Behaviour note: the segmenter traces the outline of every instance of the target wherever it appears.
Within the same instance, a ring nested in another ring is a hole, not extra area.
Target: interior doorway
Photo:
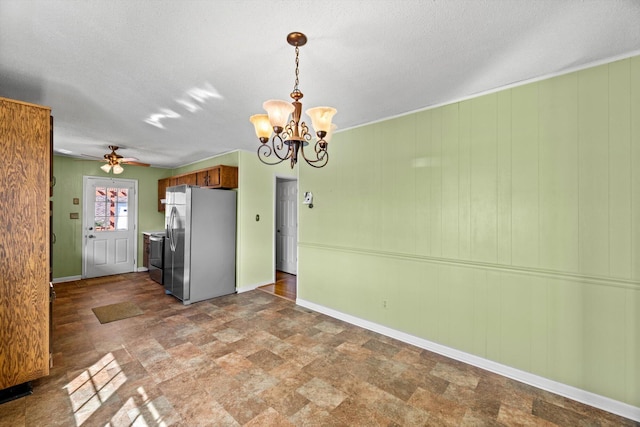
[[[276,178],[276,189],[275,242],[276,247],[275,254],[275,264],[276,270],[295,275],[297,270],[297,180],[289,178]]]
[[[275,206],[276,206],[274,230],[275,238],[275,261],[274,283],[259,288],[274,295],[296,302],[297,294],[297,202],[297,180],[293,178],[276,178]]]

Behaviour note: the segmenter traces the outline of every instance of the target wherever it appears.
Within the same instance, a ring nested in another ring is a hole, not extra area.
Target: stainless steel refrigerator
[[[165,223],[166,227],[164,267],[164,282],[165,292],[176,297],[186,305],[235,292],[236,252],[236,192],[229,190],[208,189],[185,185],[166,188]]]

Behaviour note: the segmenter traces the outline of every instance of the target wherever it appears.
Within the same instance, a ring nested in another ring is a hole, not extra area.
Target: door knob
[[[89,235],[88,238],[94,238],[97,236],[93,235]]]

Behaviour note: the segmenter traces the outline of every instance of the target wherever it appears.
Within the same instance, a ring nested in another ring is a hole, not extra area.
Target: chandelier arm
[[[326,147],[318,149],[319,141],[318,141],[314,150],[316,154],[316,160],[308,159],[304,151],[303,145],[300,149],[302,156],[306,163],[315,168],[319,168],[323,167],[328,163],[329,157],[328,150],[327,152]]]
[[[301,122],[299,128],[300,126],[300,130],[301,136],[305,141],[310,142],[312,138],[312,134],[309,131],[308,127],[305,122]]]
[[[284,139],[286,139],[291,140],[295,135],[296,124],[295,120],[292,119],[285,127],[284,132],[283,132],[285,135]]]
[[[270,147],[266,144],[261,144],[258,148],[257,152],[259,160],[263,163],[269,165],[276,165],[282,163],[287,158],[282,158]],[[270,162],[265,159],[270,157],[272,153],[276,153],[277,159],[281,159],[274,162]]]
[[[273,149],[273,154],[280,159],[279,163],[291,157],[291,148],[289,144],[279,135],[281,134],[275,134],[271,141]],[[286,155],[282,156],[280,153],[284,151],[284,146],[287,145]],[[279,142],[278,146],[275,145],[276,137]],[[282,132],[285,133],[285,131]]]
[[[275,133],[271,140],[271,144],[273,148],[274,152],[276,152],[281,151],[284,147],[284,143],[283,138],[279,135],[281,134]],[[276,146],[276,138],[279,142],[278,146],[277,144]]]

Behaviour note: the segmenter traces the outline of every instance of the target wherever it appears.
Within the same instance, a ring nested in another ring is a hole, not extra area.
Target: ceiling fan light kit
[[[295,48],[295,81],[293,91],[290,95],[294,102],[279,100],[269,100],[263,103],[263,107],[268,114],[257,114],[250,117],[250,121],[254,126],[256,134],[261,143],[257,151],[258,157],[264,164],[275,165],[289,159],[292,168],[296,165],[300,153],[307,164],[316,168],[320,168],[326,165],[329,159],[328,150],[328,144],[336,127],[332,122],[332,118],[338,111],[333,107],[317,107],[306,110],[306,114],[311,118],[312,126],[317,138],[311,153],[304,151],[309,145],[313,136],[305,122],[301,122],[302,102],[303,94],[299,89],[299,47],[306,44],[308,38],[301,32],[292,32],[287,37],[287,42]]]
[[[125,158],[115,152],[120,148],[117,146],[109,145],[108,147],[112,152],[104,155],[104,158],[107,163],[99,168],[108,173],[112,171],[114,175],[115,174],[121,174],[124,170],[121,164],[128,164],[142,166],[150,166],[149,164],[137,162],[135,158]]]

